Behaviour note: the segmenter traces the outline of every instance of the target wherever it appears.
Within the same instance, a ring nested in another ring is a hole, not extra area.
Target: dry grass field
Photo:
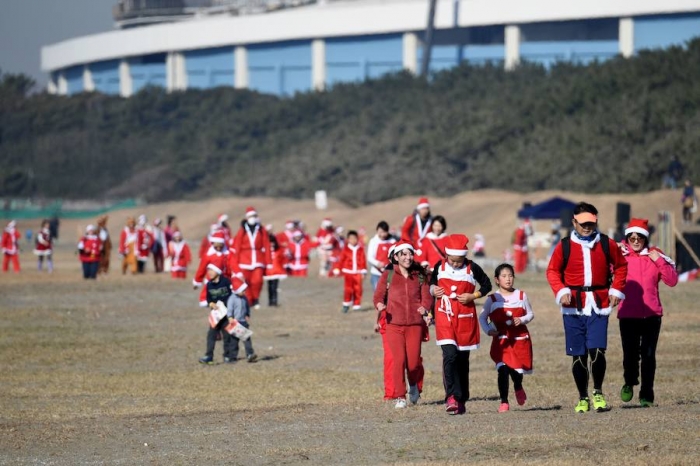
[[[496,374],[488,354],[489,339],[482,334],[482,348],[472,355],[471,396],[466,415],[450,417],[443,412],[440,352],[433,340],[422,347],[427,379],[419,405],[400,411],[382,400],[381,340],[372,330],[374,312],[340,313],[342,280],[287,280],[281,283],[280,308],[255,310],[252,318],[253,340],[260,362],[204,367],[196,362],[204,351],[207,320],[189,283],[175,282],[168,275],[121,276],[114,265],[110,275],[95,282],[83,282],[73,253],[69,226],[57,253],[57,271],[52,275],[37,273],[33,255],[23,252],[23,274],[0,274],[0,464],[155,464],[507,464],[698,464],[700,460],[700,343],[699,282],[678,285],[675,289],[661,288],[666,310],[658,351],[657,406],[646,410],[621,403],[618,394],[622,381],[621,354],[616,319],[611,319],[605,388],[612,411],[575,415],[576,393],[564,347],[561,318],[542,274],[526,273],[516,283],[530,294],[536,318],[529,326],[534,341],[535,373],[524,380],[529,402],[521,408],[513,403],[510,413],[498,414]],[[370,305],[369,281],[365,281],[365,304]],[[221,361],[220,342],[214,356]]]

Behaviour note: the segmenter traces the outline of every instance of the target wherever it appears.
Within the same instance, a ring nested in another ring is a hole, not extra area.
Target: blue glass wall
[[[249,46],[247,50],[248,58],[249,88],[264,93],[289,96],[297,92],[306,92],[312,88],[312,54],[310,41],[295,41],[268,45],[257,45]]]
[[[132,90],[135,94],[148,85],[155,86],[166,87],[167,83],[166,68],[166,54],[156,54],[133,58],[129,58],[130,73],[132,80]]]
[[[334,83],[360,81],[370,78],[378,77],[386,73],[399,71],[403,70],[403,48],[402,35],[393,34],[388,35],[335,39],[326,39],[326,84],[332,86]]]
[[[84,67],[81,65],[65,69],[64,74],[67,84],[67,94],[70,95],[76,94],[84,91],[84,80],[83,82]]]
[[[674,45],[682,45],[691,38],[700,36],[700,14],[692,15],[652,16],[634,18],[634,42],[635,50],[659,48],[665,48]]]
[[[235,59],[233,47],[222,47],[220,48],[188,51],[184,53],[185,57],[185,65],[187,77],[187,87],[203,89],[221,86],[234,86],[235,82]]]
[[[567,61],[579,63],[588,63],[595,60],[603,61],[613,57],[619,53],[619,19],[607,19],[528,24],[521,26],[521,34],[520,57],[522,61],[528,61],[542,64],[546,67],[550,67],[558,61]]]
[[[490,26],[486,27],[462,28],[435,31],[433,38],[433,44],[429,68],[432,73],[457,66],[464,61],[474,64],[483,65],[487,63],[493,63],[498,64],[503,62],[505,53],[504,42],[504,26]],[[418,66],[421,67],[424,54],[424,48],[420,46],[417,52]],[[418,35],[422,44],[425,40],[423,35]]]
[[[119,94],[120,90],[119,60],[112,60],[110,61],[97,62],[89,65],[95,87],[95,91],[107,94]]]

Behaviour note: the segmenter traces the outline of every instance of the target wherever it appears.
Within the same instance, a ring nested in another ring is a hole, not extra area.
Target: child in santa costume
[[[10,262],[12,262],[14,273],[20,273],[19,252],[19,243],[21,235],[16,226],[16,221],[12,220],[8,224],[3,233],[1,244],[3,255],[2,271],[6,272],[8,271]]]
[[[172,234],[172,239],[168,245],[168,254],[171,259],[171,277],[177,279],[186,279],[187,272],[187,268],[191,261],[191,252],[189,246],[186,241],[183,240],[182,234],[179,230],[175,230]]]
[[[206,287],[202,287],[206,280],[207,276],[207,266],[213,265],[222,271],[225,277],[230,276],[229,252],[225,250],[225,240],[223,232],[219,231],[210,236],[210,241],[211,245],[208,251],[201,259],[197,270],[193,279],[193,286],[195,290],[201,288],[199,305],[205,308],[208,304],[206,298]]]
[[[137,247],[136,251],[137,265],[137,269],[138,273],[145,273],[145,267],[149,257],[153,243],[153,236],[147,224],[147,217],[144,215],[139,215],[136,231],[136,243]]]
[[[416,261],[421,263],[423,252],[423,240],[431,229],[432,219],[429,202],[426,197],[421,197],[413,213],[405,218],[403,224],[401,232],[401,240],[409,242],[414,246],[416,253]]]
[[[136,256],[137,244],[137,240],[136,223],[132,217],[128,217],[125,226],[120,233],[119,254],[122,258],[122,273],[125,275],[128,269],[134,275],[137,271],[137,260]]]
[[[269,235],[260,224],[258,214],[253,207],[248,207],[245,214],[245,218],[233,241],[233,246],[235,257],[248,285],[246,295],[250,304],[256,309],[260,309],[259,299],[266,270],[272,268],[271,251]]]
[[[233,295],[232,287],[232,283],[225,275],[223,270],[210,262],[206,267],[206,285],[204,286],[205,296],[204,306],[212,309],[216,309],[216,303],[220,301],[228,307],[229,301]],[[234,363],[237,361],[231,356],[232,349],[233,337],[226,330],[229,320],[232,316],[231,311],[227,311],[227,316],[223,318],[217,323],[209,325],[206,341],[206,351],[204,356],[199,359],[199,363],[209,365],[214,365],[213,355],[215,348],[216,342],[219,338],[223,341],[224,363]]]
[[[532,309],[526,294],[522,291],[514,288],[515,271],[510,264],[500,264],[495,271],[495,280],[498,287],[497,292],[489,296],[479,317],[479,321],[484,332],[493,337],[490,353],[492,359],[495,363],[498,374],[498,385],[500,400],[499,413],[509,411],[508,393],[509,389],[509,376],[513,381],[517,405],[523,405],[527,398],[522,383],[524,374],[532,373],[532,343],[526,324],[533,320]]]
[[[96,228],[92,225],[88,225],[86,228],[85,234],[78,243],[78,247],[79,257],[82,264],[83,274],[84,279],[96,279],[100,261],[102,248],[101,242],[97,234]]]
[[[312,247],[310,241],[307,240],[301,230],[296,230],[293,235],[293,240],[289,245],[286,254],[288,262],[289,275],[293,277],[307,277],[308,275],[309,259]]]
[[[431,292],[436,299],[434,316],[437,345],[441,347],[443,358],[443,374],[446,396],[446,410],[448,414],[461,414],[465,412],[465,404],[469,397],[469,357],[471,351],[479,348],[480,336],[475,300],[487,295],[491,290],[491,282],[480,266],[467,258],[469,238],[461,234],[453,234],[448,237],[444,249],[446,260],[437,263],[433,271],[431,282]],[[475,290],[478,283],[479,291]]]
[[[38,258],[38,262],[37,267],[40,272],[42,269],[44,260],[46,260],[48,273],[53,273],[52,248],[52,240],[48,220],[43,220],[41,226],[41,228],[36,236],[35,247],[33,252]]]
[[[267,269],[263,280],[267,282],[268,290],[268,306],[275,307],[279,305],[278,300],[278,289],[280,280],[287,279],[287,274],[285,268],[285,258],[284,249],[281,249],[278,240],[278,236],[273,233],[271,224],[266,229],[269,235],[271,254],[272,268]]]
[[[342,313],[347,313],[351,304],[354,310],[360,310],[362,297],[362,283],[367,271],[367,263],[363,245],[359,243],[359,236],[356,231],[350,230],[347,235],[347,243],[334,270],[335,275],[344,274],[344,292]]]
[[[444,252],[445,243],[448,236],[446,232],[447,228],[446,219],[439,215],[432,218],[431,230],[422,241],[422,249],[423,253],[421,257],[421,264],[431,273],[437,263],[446,259]]]

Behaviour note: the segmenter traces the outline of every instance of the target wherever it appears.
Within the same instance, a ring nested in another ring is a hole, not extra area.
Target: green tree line
[[[147,88],[128,99],[91,92],[69,97],[30,92],[33,84],[27,76],[0,74],[0,196],[82,198],[140,197],[152,201],[220,195],[311,197],[316,189],[325,189],[332,196],[357,205],[412,194],[448,195],[468,190],[494,188],[522,191],[557,189],[587,192],[639,192],[658,188],[672,156],[679,156],[689,177],[700,175],[700,38],[682,47],[642,52],[630,59],[617,58],[587,65],[560,63],[548,69],[524,62],[516,71],[504,72],[500,65],[462,66],[435,74],[427,81],[404,72],[361,83],[336,85],[329,91],[282,98],[229,88],[168,93],[158,88]]]

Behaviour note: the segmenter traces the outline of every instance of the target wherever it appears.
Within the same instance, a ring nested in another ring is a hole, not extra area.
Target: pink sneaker
[[[459,409],[459,405],[454,396],[450,396],[447,400],[446,405],[446,412],[449,414],[456,414]]]
[[[527,399],[527,397],[526,393],[523,388],[520,389],[515,391],[515,395],[518,405],[524,405]]]
[[[509,405],[508,403],[504,403],[502,402],[499,407],[498,410],[499,413],[509,412]]]

